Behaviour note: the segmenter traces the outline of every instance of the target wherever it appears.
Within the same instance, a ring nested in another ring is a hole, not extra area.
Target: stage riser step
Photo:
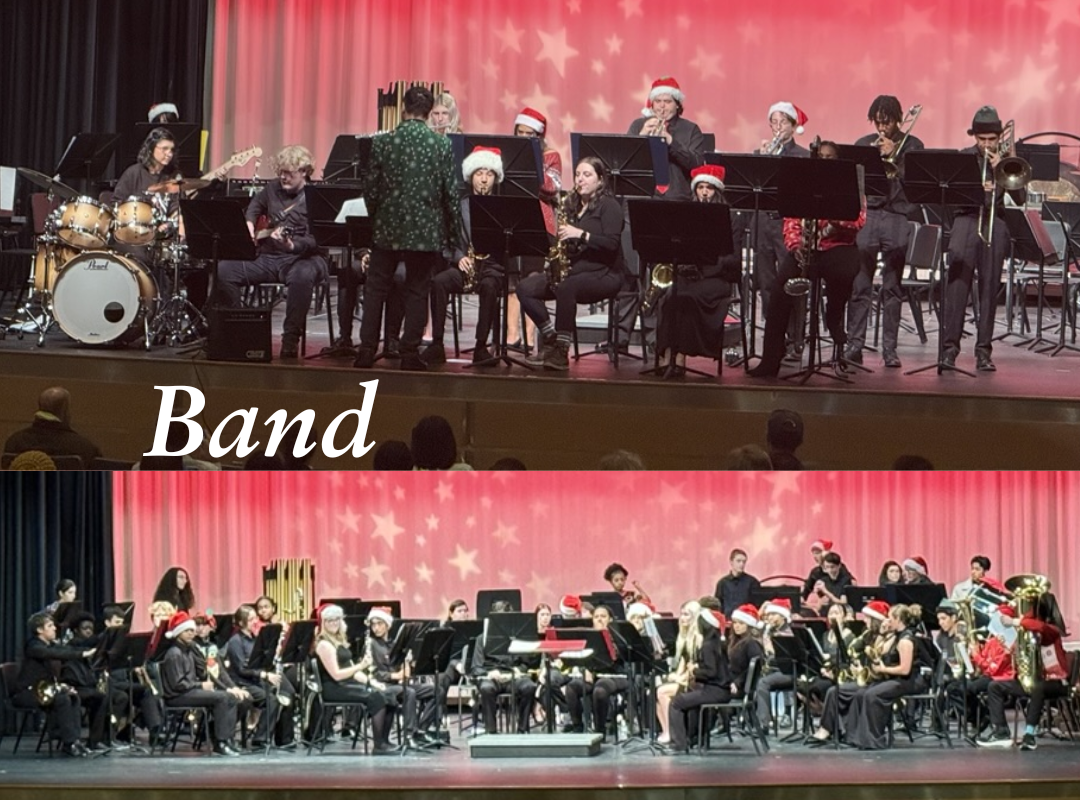
[[[601,749],[602,738],[600,734],[518,734],[496,735],[486,734],[469,741],[470,756],[475,759],[486,758],[569,758],[590,757],[598,755]]]

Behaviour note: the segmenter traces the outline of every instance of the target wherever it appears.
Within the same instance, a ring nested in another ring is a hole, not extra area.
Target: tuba
[[[1031,692],[1039,675],[1038,655],[1039,651],[1039,642],[1036,634],[1017,624],[1016,628],[1017,638],[1014,657],[1017,679],[1027,694]],[[1004,584],[1013,594],[1014,598],[1010,603],[1021,617],[1036,608],[1042,596],[1050,590],[1051,584],[1046,576],[1035,574],[1021,574],[1009,578]]]

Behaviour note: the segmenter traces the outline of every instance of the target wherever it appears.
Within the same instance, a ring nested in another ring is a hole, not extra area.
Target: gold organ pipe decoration
[[[315,596],[314,591],[315,568],[311,559],[288,558],[272,561],[262,569],[263,583],[263,594],[273,599],[277,605],[280,619],[286,622],[306,619],[314,608]]]

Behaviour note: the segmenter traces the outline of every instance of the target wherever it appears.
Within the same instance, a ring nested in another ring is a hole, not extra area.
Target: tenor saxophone
[[[477,254],[472,243],[470,243],[466,256],[469,260],[471,266],[465,271],[465,281],[463,287],[462,292],[466,294],[472,293],[476,288],[480,271],[483,263],[490,258],[490,254]]]
[[[567,207],[570,195],[565,193],[556,207],[556,239],[554,243],[549,249],[545,264],[549,285],[553,287],[559,285],[562,281],[569,274],[571,267],[569,246],[559,236],[559,230],[569,223],[569,213]]]

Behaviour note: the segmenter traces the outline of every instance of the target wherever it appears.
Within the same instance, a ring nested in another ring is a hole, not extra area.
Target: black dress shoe
[[[883,350],[883,360],[885,368],[901,368],[902,364],[895,350]]]
[[[82,758],[90,755],[90,751],[80,742],[76,741],[63,746],[61,749],[64,754],[73,757]]]
[[[990,353],[984,352],[976,352],[976,367],[977,371],[989,372],[996,371],[996,367],[992,361]]]
[[[666,380],[676,380],[684,378],[686,374],[686,367],[671,362],[664,371],[663,378]]]
[[[391,339],[386,341],[384,345],[383,356],[386,359],[391,360],[395,360],[401,357],[401,348],[400,341],[396,339]]]
[[[372,368],[375,363],[375,353],[371,348],[360,347],[353,363],[354,368]]]
[[[747,374],[752,377],[761,378],[777,377],[779,372],[780,365],[761,361],[757,366],[749,370]]]
[[[955,350],[946,350],[943,355],[943,364],[945,367],[954,368],[956,365],[956,360],[959,353]]]
[[[396,754],[400,752],[397,748],[385,743],[376,743],[371,750],[372,755],[379,756],[387,756]]]
[[[495,356],[483,345],[477,345],[474,349],[472,359],[473,366],[482,367],[493,366],[499,363],[499,358]]]
[[[239,751],[234,748],[227,742],[222,741],[217,743],[214,747],[213,752],[218,755],[226,757],[237,757],[240,755]]]
[[[424,361],[415,353],[401,355],[400,368],[403,371],[412,371],[423,372],[428,370],[428,364]]]
[[[844,359],[854,364],[861,365],[863,364],[863,357],[862,348],[849,347],[844,354]]]

